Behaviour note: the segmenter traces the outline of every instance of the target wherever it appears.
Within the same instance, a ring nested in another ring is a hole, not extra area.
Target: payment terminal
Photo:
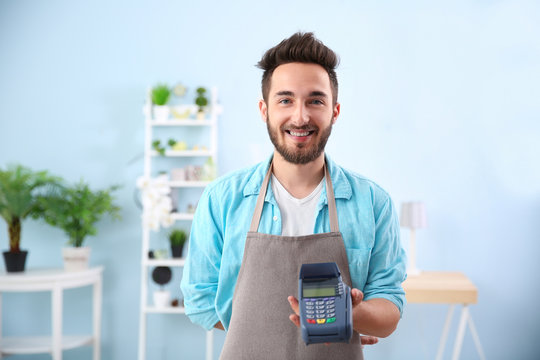
[[[352,335],[352,302],[350,292],[350,287],[343,283],[339,269],[335,262],[321,263],[303,264],[300,269],[299,280],[299,296],[300,318],[302,337],[306,345],[317,343],[336,342],[349,342]]]

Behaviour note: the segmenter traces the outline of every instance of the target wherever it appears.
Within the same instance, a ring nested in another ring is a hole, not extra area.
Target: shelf
[[[50,353],[53,351],[52,342],[52,336],[20,336],[18,337],[5,337],[0,340],[0,354],[29,354]],[[92,344],[93,340],[92,336],[63,336],[61,346],[62,350],[71,349],[86,345]]]
[[[161,308],[157,308],[152,306],[148,306],[143,310],[147,313],[159,313],[180,314],[185,314],[185,310],[184,307],[179,307],[181,306],[175,307],[171,306],[169,307]]]
[[[147,259],[144,261],[144,265],[149,266],[164,266],[179,267],[183,267],[185,263],[185,259],[183,258],[169,258],[167,259]]]
[[[174,221],[175,220],[193,220],[194,216],[194,214],[188,213],[172,213],[171,215]]]
[[[212,126],[213,122],[212,121],[207,119],[203,120],[189,119],[177,119],[171,118],[173,119],[157,121],[159,120],[150,120],[149,123],[153,126],[208,126]]]
[[[176,181],[172,180],[167,182],[167,185],[171,187],[177,188],[178,187],[206,187],[209,183],[210,185],[210,181]]]
[[[202,157],[211,156],[213,155],[211,151],[209,150],[189,150],[181,151],[167,150],[165,151],[165,155],[160,155],[157,151],[153,150],[150,152],[151,156],[180,157]]]

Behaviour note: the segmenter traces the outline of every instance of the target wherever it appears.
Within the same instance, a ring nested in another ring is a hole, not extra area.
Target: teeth
[[[309,132],[296,132],[291,130],[290,133],[291,135],[300,137],[301,136],[305,136],[309,135]]]

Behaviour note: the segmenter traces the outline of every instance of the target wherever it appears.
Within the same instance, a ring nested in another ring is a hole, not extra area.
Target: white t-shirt
[[[294,236],[309,235],[313,234],[315,224],[315,220],[317,205],[319,201],[323,186],[324,178],[308,197],[300,199],[293,197],[283,186],[273,174],[271,184],[273,192],[281,213],[282,227],[282,236]]]

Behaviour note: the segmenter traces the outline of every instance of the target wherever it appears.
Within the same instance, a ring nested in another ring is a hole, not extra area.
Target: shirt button
[[[274,221],[277,221],[278,219],[277,215],[276,217],[275,215],[273,218]]]

